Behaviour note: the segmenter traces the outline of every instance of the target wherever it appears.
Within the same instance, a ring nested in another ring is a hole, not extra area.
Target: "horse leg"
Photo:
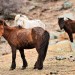
[[[20,51],[19,49],[21,56],[21,57],[23,61],[23,63],[22,70],[26,68],[27,66],[27,62],[25,58],[24,51],[22,48]]]
[[[72,33],[68,33],[69,37],[71,42],[73,42],[73,37]]]
[[[34,66],[34,69],[39,69],[40,71],[43,67],[43,55],[45,54],[41,53],[40,54],[40,50],[38,51],[37,49],[38,53],[38,58]]]
[[[46,55],[49,42],[49,40],[47,41],[48,40],[44,40],[42,44],[41,44],[39,49],[36,48],[36,49],[38,53],[38,58],[34,66],[34,69],[37,69],[41,70],[43,67],[43,63],[45,59]]]
[[[43,36],[39,38],[40,42],[37,42],[36,45],[36,49],[38,53],[38,58],[34,66],[34,69],[39,69],[40,71],[43,67],[43,63],[45,59],[46,55],[49,42],[49,38],[50,38],[49,34],[46,30],[43,35],[41,35]],[[43,38],[42,39],[42,37],[43,37]]]
[[[12,48],[12,62],[10,70],[14,70],[16,67],[16,61],[15,63],[16,55],[16,48]]]

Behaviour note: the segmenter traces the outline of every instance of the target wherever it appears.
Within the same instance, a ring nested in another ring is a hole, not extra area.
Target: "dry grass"
[[[50,75],[50,71],[52,73],[57,73],[53,75],[74,75],[75,73],[75,68],[74,64],[75,66],[75,61],[73,61],[73,62],[68,60],[68,57],[71,55],[75,56],[75,52],[71,52],[67,51],[69,52],[65,51],[62,51],[63,56],[64,56],[67,58],[63,60],[57,60],[56,61],[55,56],[58,56],[58,52],[54,51],[51,51],[49,48],[48,50],[46,58],[44,63],[44,67],[43,70],[39,71],[40,70],[34,70],[33,67],[37,57],[37,53],[35,49],[31,49],[33,50],[26,50],[25,52],[26,58],[28,62],[28,66],[25,70],[21,70],[22,63],[19,52],[17,52],[17,60],[16,58],[17,65],[16,69],[12,71],[9,71],[9,70],[11,63],[11,54],[5,55],[0,57],[0,75]],[[59,55],[61,55],[60,53]]]

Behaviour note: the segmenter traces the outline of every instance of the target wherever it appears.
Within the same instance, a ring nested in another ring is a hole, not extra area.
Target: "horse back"
[[[65,24],[70,31],[74,33],[75,33],[75,21],[73,20],[69,20],[65,21]]]
[[[48,40],[49,38],[49,33],[47,31],[40,27],[35,27],[33,28],[32,29],[32,36],[33,42],[39,46],[41,43],[42,45],[42,41],[43,43],[45,39]]]

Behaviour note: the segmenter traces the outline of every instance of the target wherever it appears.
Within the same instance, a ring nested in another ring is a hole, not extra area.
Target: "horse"
[[[69,37],[71,42],[73,42],[73,35],[71,34],[75,33],[75,20],[73,20],[69,18],[66,19],[68,20],[64,20],[64,17],[60,18],[58,18],[58,24],[61,30],[64,29],[66,33],[67,33]]]
[[[27,16],[20,14],[21,15],[16,15],[15,17],[15,21],[14,21],[16,25],[16,26],[20,26],[24,28],[28,28],[26,29],[30,28],[37,27],[43,27],[41,28],[45,29],[45,24],[40,20],[34,19],[36,20],[29,20],[27,17]]]
[[[10,70],[14,70],[16,67],[16,60],[15,62],[16,56],[16,52],[18,49],[21,55],[22,61],[23,59],[23,64],[22,69],[24,69],[28,66],[27,62],[25,58],[24,51],[24,49],[29,49],[36,48],[36,50],[38,54],[38,58],[34,66],[34,69],[38,69],[39,70],[43,69],[43,63],[45,59],[46,55],[49,42],[49,38],[50,38],[49,32],[40,27],[36,27],[29,29],[24,28],[20,28],[16,26],[12,27],[8,26],[4,20],[0,20],[0,36],[3,36],[8,42],[11,47],[12,51],[12,62]]]

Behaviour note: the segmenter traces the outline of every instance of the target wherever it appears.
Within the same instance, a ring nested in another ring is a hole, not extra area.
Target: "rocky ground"
[[[0,75],[18,75],[16,74],[21,75],[74,75],[75,73],[75,52],[71,51],[73,50],[67,50],[69,51],[65,50],[60,51],[62,50],[56,50],[58,49],[53,50],[52,48],[52,51],[50,46],[48,49],[48,50],[46,58],[44,63],[44,67],[43,70],[39,71],[40,70],[34,70],[33,67],[38,55],[37,54],[36,50],[34,49],[29,50],[25,50],[25,53],[28,64],[28,66],[25,70],[21,70],[22,64],[22,60],[21,60],[19,52],[17,50],[17,60],[16,58],[17,65],[16,69],[12,71],[9,71],[11,63],[11,53],[7,55],[1,56],[0,59],[0,65],[1,63],[0,68]]]

